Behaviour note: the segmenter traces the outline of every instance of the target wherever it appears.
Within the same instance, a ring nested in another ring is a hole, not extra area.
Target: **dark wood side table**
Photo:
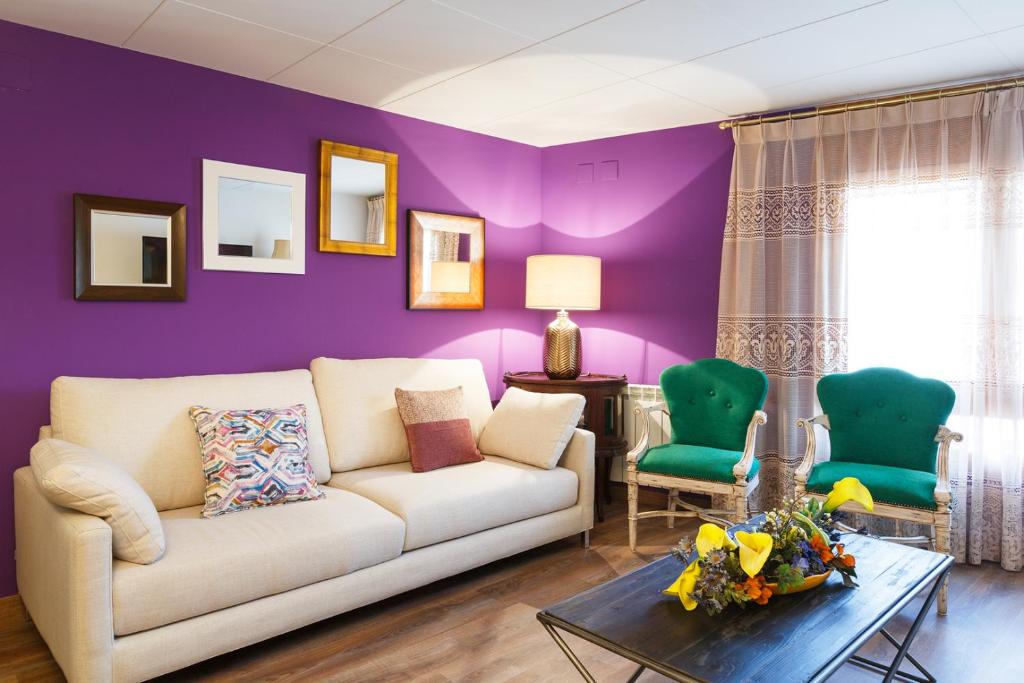
[[[627,444],[624,435],[623,405],[627,384],[626,375],[609,375],[586,373],[573,380],[552,380],[542,372],[505,372],[504,379],[505,387],[516,387],[523,390],[541,393],[576,393],[584,396],[586,404],[579,426],[593,432],[596,438],[595,451],[595,513],[598,521],[604,521],[604,506],[612,499],[609,486],[612,458],[625,453]]]

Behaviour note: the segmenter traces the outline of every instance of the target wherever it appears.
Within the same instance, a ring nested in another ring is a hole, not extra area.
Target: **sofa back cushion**
[[[330,479],[330,468],[320,411],[310,374],[306,369],[280,372],[197,376],[160,379],[115,379],[59,377],[51,385],[51,429],[53,437],[92,449],[122,466],[140,484],[159,511],[203,504],[206,484],[196,427],[188,414],[192,405],[203,405],[221,409],[270,408],[298,404],[306,406],[309,458],[319,483]]]
[[[476,441],[492,411],[490,395],[481,363],[476,359],[454,360],[394,358],[352,360],[317,358],[310,364],[321,409],[332,471],[341,472],[394,463],[409,461],[409,450],[403,423],[399,415],[395,398],[395,390],[428,391],[462,387],[463,404]]]

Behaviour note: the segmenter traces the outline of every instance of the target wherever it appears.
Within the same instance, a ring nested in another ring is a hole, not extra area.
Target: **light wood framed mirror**
[[[75,298],[81,300],[130,301],[184,301],[186,297],[186,208],[184,204],[82,194],[74,194],[75,233]]]
[[[358,254],[382,256],[396,256],[397,172],[398,154],[324,140],[320,141],[320,186],[319,251],[324,252]]]
[[[408,216],[409,251],[408,256],[408,309],[484,309],[484,236],[485,220],[481,218],[410,210]]]

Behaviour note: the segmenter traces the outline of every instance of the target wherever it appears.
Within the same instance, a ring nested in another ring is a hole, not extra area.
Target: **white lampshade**
[[[278,259],[285,259],[290,258],[291,253],[290,240],[284,239],[275,239],[271,258]]]
[[[430,292],[466,293],[470,292],[470,262],[455,262],[437,261],[430,264]]]
[[[526,308],[535,309],[600,310],[601,273],[601,261],[599,257],[572,255],[535,255],[527,258],[526,288]]]

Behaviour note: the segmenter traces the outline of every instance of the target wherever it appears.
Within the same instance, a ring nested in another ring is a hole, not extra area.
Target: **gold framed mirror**
[[[410,210],[408,216],[409,249],[408,254],[408,309],[484,309],[484,234],[485,222],[483,218]]]
[[[325,140],[320,141],[320,186],[319,251],[324,252],[392,256],[396,254],[397,179],[398,154]]]

